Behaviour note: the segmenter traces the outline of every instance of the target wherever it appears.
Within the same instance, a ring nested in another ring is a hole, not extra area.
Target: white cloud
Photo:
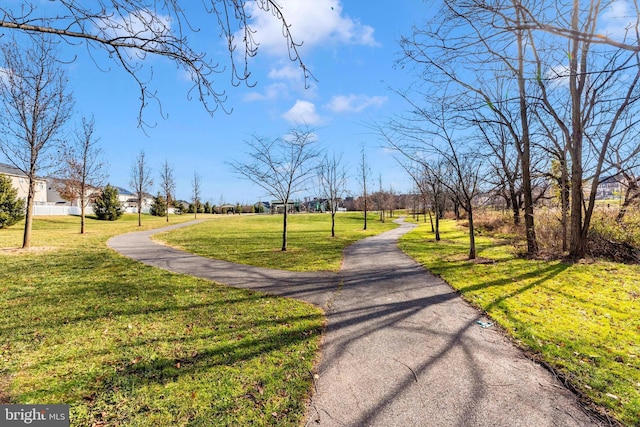
[[[331,101],[325,107],[335,113],[358,113],[370,107],[374,107],[377,108],[381,106],[387,101],[387,97],[379,96],[370,96],[349,94],[351,95],[339,95],[332,97]]]
[[[630,30],[628,36],[632,37],[636,36],[633,29],[639,18],[637,14],[627,0],[619,0],[611,2],[610,6],[606,8],[604,13],[600,16],[600,26],[598,32],[612,38],[620,40],[624,40],[627,35],[627,31]]]
[[[301,100],[297,100],[293,107],[283,114],[283,118],[284,118],[291,123],[297,125],[311,125],[318,124],[321,120],[321,118],[317,112],[316,107],[313,103]]]
[[[275,69],[271,69],[268,74],[268,77],[275,80],[300,81],[302,81],[304,77],[303,71],[300,67],[288,64],[280,68]]]
[[[246,95],[244,98],[245,101],[271,101],[276,100],[284,96],[288,95],[289,89],[287,85],[283,83],[278,82],[273,84],[267,85],[263,93],[257,92],[252,92]]]
[[[280,0],[280,5],[294,39],[298,43],[302,42],[305,50],[321,45],[334,44],[352,44],[372,46],[378,45],[373,36],[374,30],[371,26],[361,24],[359,21],[343,15],[342,7],[339,0]],[[273,54],[281,55],[287,53],[287,43],[282,34],[282,23],[274,17],[271,12],[263,12],[254,2],[246,4],[247,9],[253,18],[251,25],[256,32],[254,38],[260,44],[259,48]],[[243,40],[242,34],[236,34],[236,40]]]

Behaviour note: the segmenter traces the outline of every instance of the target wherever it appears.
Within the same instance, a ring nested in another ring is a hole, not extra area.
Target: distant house
[[[118,191],[118,199],[122,206],[124,212],[133,213],[137,212],[137,200],[135,194],[129,190],[125,188],[121,187],[115,187]]]
[[[618,175],[609,176],[601,181],[599,185],[597,190],[596,199],[604,200],[605,199],[620,199],[624,189],[624,185],[626,184],[622,175],[618,173]]]
[[[116,187],[118,191],[118,198],[122,205],[124,212],[131,213],[138,213],[138,205],[137,194],[130,191],[122,187]],[[142,213],[150,213],[150,208],[153,202],[153,196],[145,193],[142,199]]]
[[[54,204],[58,206],[67,206],[80,207],[80,202],[79,198],[67,201],[68,197],[65,198],[64,192],[67,185],[67,181],[62,179],[49,177],[47,180],[47,200],[49,204]],[[91,203],[101,192],[101,189],[96,187],[87,186],[85,193],[85,201],[89,207]]]
[[[29,188],[29,180],[26,174],[17,168],[11,165],[0,163],[0,175],[8,176],[14,188],[17,189],[18,197],[24,199],[26,202]],[[47,202],[47,183],[45,178],[36,178],[34,201],[36,204],[43,203],[43,204]]]
[[[253,205],[253,207],[255,212],[258,213],[266,213],[270,211],[270,203],[268,202],[264,202],[260,201]]]
[[[235,214],[236,212],[236,205],[226,204],[224,204],[218,207],[219,214]]]
[[[304,204],[299,201],[289,201],[287,204],[287,212],[299,212],[306,209],[305,208]],[[285,205],[282,200],[275,200],[270,203],[271,209],[271,213],[284,213]]]

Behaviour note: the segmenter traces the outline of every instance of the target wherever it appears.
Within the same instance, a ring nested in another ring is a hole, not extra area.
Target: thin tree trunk
[[[625,176],[627,182],[627,186],[624,197],[624,201],[621,206],[618,214],[616,220],[618,222],[622,222],[628,208],[640,195],[638,186],[638,182],[635,177]]]
[[[568,182],[568,176],[566,168],[566,155],[561,164],[562,169],[561,174],[561,199],[562,207],[561,205],[562,215],[562,250],[563,252],[567,251],[568,245],[568,234],[567,229],[570,198],[570,192]]]
[[[433,219],[431,212],[431,210],[429,210],[429,218],[431,227],[431,231],[432,233],[435,232],[434,224]]]
[[[331,236],[334,237],[335,237],[335,212],[332,211],[331,216],[332,221]]]
[[[85,232],[85,204],[84,197],[80,197],[80,199],[81,207],[80,205],[81,211],[81,227],[80,234],[84,234]]]
[[[470,239],[469,258],[471,260],[476,259],[476,255],[475,236],[474,228],[473,213],[470,201],[467,205],[467,211],[469,226],[469,239]]]
[[[80,234],[84,234],[85,230],[85,199],[86,185],[85,185],[86,169],[82,173],[83,178],[81,182],[80,189],[79,199],[80,203],[81,215],[81,227]],[[83,163],[86,165],[86,156]]]
[[[25,221],[25,226],[23,238],[23,243],[22,248],[26,249],[30,248],[31,244],[31,238],[33,215],[34,206],[35,188],[35,180],[29,177],[29,188],[27,198],[26,216]]]
[[[514,188],[511,185],[509,190],[510,196],[510,200],[511,208],[513,213],[513,217],[514,225],[519,225],[521,221],[520,218],[520,210],[518,202],[517,195]]]
[[[287,249],[287,222],[288,216],[287,207],[288,201],[285,202],[285,203],[283,219],[283,225],[282,242],[282,246],[281,251],[286,251]]]

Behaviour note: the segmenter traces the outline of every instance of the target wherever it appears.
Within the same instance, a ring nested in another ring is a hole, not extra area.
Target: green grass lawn
[[[304,303],[226,287],[209,282],[152,268],[127,259],[106,248],[105,242],[110,236],[139,229],[136,215],[127,215],[115,222],[87,221],[87,235],[79,235],[79,219],[72,217],[35,217],[32,252],[14,251],[20,245],[22,230],[20,224],[0,232],[0,403],[70,403],[73,426],[122,426],[300,425],[312,386],[312,372],[324,320],[321,310]],[[165,226],[164,219],[144,216],[142,229]],[[171,218],[172,223],[193,219],[186,215]]]
[[[288,248],[286,252],[281,251],[282,241],[282,215],[260,215],[247,217],[224,215],[216,216],[214,221],[210,221],[191,227],[157,235],[154,238],[167,244],[203,256],[244,264],[296,271],[338,271],[341,265],[343,248],[358,240],[397,227],[390,219],[381,224],[376,214],[370,214],[367,230],[363,230],[363,218],[361,213],[341,213],[336,215],[336,236],[331,238],[331,219],[329,214],[294,214],[289,216],[288,231]]]
[[[401,239],[401,248],[455,288],[469,301],[485,311],[515,339],[568,380],[576,389],[623,423],[630,426],[640,426],[640,266],[600,261],[570,264],[557,261],[533,261],[515,257],[513,246],[481,236],[477,237],[478,256],[484,258],[483,263],[467,262],[468,244],[467,230],[458,227],[454,221],[443,221],[442,226],[442,241],[436,242],[428,225],[423,225]]]

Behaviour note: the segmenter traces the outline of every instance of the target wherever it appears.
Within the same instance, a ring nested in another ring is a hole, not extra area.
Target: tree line
[[[631,189],[637,186],[638,177],[640,76],[640,15],[637,3],[623,2],[628,12],[622,16],[626,21],[607,28],[607,19],[611,19],[612,2],[586,1],[475,1],[441,0],[434,3],[435,17],[400,39],[402,54],[397,64],[414,75],[411,88],[395,90],[408,104],[407,113],[379,125],[377,129],[413,178],[420,191],[431,195],[434,206],[439,205],[442,189],[451,192],[470,220],[470,257],[475,256],[473,245],[473,200],[490,189],[503,198],[513,213],[513,222],[519,224],[523,216],[528,255],[535,256],[539,247],[536,231],[536,202],[548,181],[557,186],[560,199],[559,220],[563,228],[562,246],[572,258],[584,257],[599,184],[611,177],[618,177]]]

